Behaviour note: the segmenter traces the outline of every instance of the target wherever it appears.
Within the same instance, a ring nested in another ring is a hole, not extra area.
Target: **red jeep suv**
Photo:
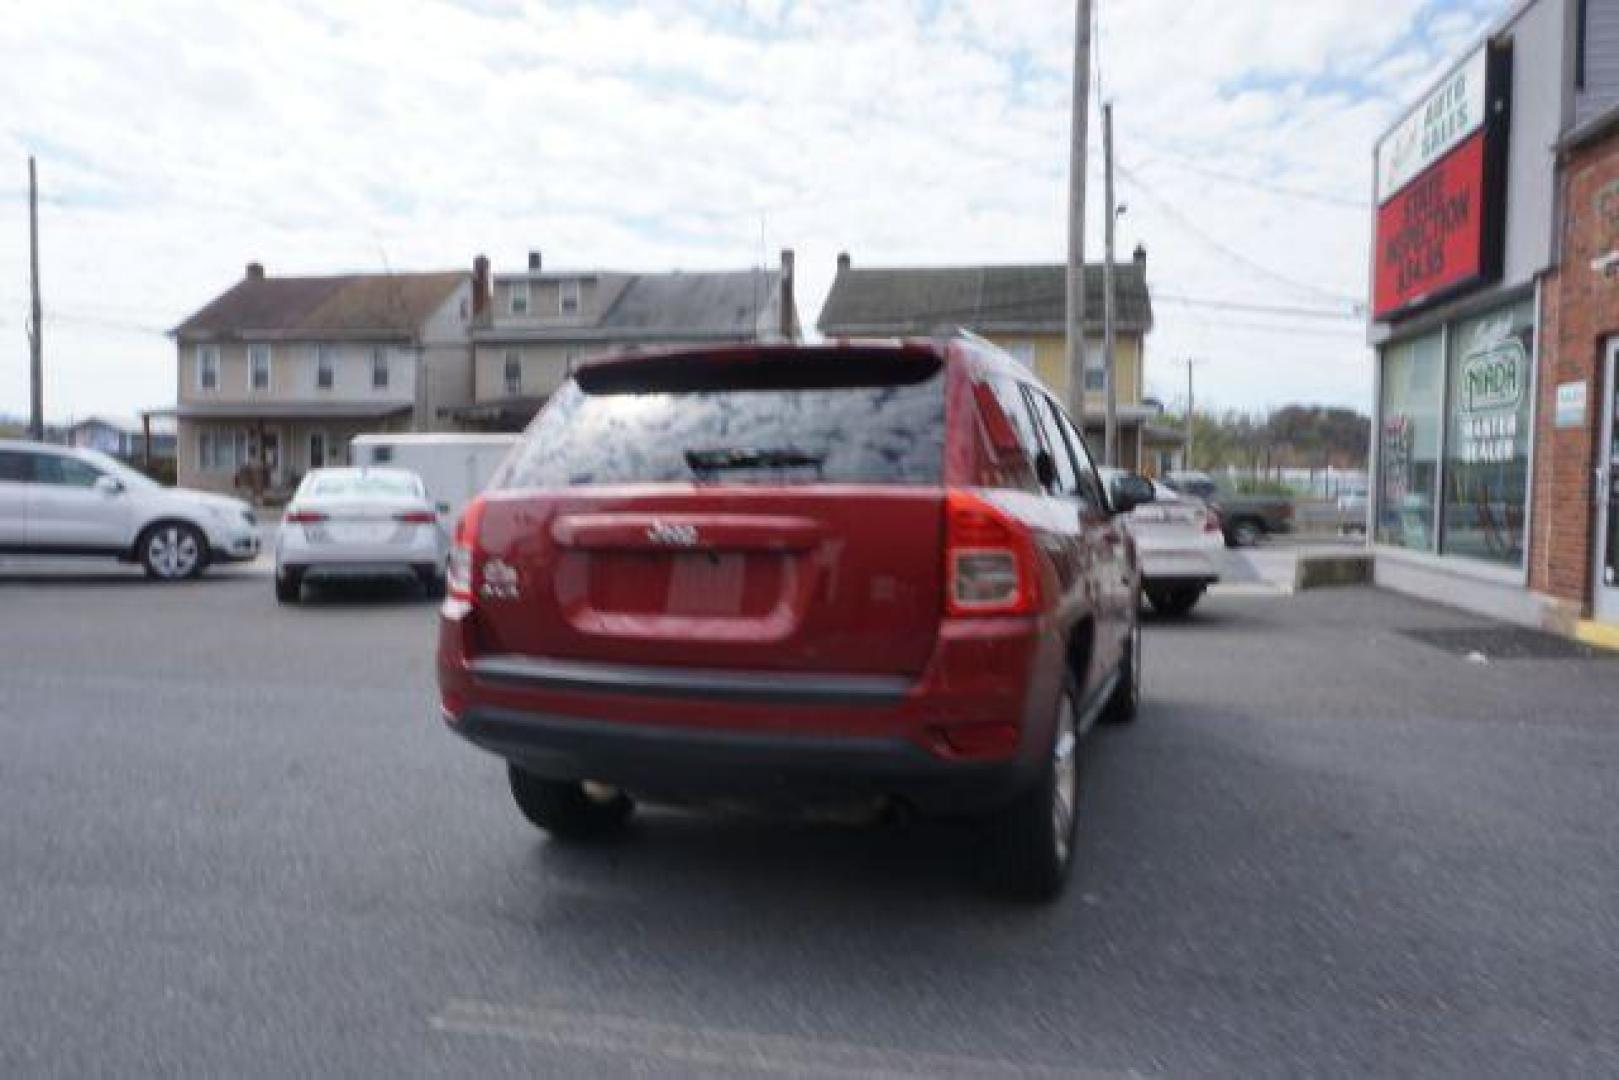
[[[1105,492],[1080,435],[1053,398],[1011,358],[969,335],[937,341],[708,348],[629,355],[587,363],[555,395],[457,526],[437,658],[444,719],[456,733],[508,760],[511,791],[523,815],[558,839],[596,838],[623,824],[636,800],[848,810],[857,807],[993,819],[1005,883],[1030,896],[1059,893],[1074,849],[1080,738],[1096,720],[1132,717],[1140,690],[1139,564],[1118,515],[1152,494],[1138,483]]]

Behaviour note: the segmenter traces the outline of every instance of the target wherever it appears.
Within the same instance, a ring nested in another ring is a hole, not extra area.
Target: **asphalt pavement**
[[[964,828],[913,826],[860,830],[648,812],[625,842],[592,852],[554,848],[511,808],[499,764],[444,733],[436,717],[431,672],[434,610],[407,591],[376,587],[279,609],[264,575],[242,570],[172,587],[113,568],[0,576],[0,1075],[1180,1076],[1619,1075],[1619,659],[1514,659],[1445,650],[1411,632],[1482,626],[1471,617],[1364,588],[1275,596],[1211,595],[1188,622],[1147,625],[1147,702],[1136,725],[1103,731],[1086,748],[1080,865],[1066,899],[1045,909],[998,900],[975,869],[981,840]]]

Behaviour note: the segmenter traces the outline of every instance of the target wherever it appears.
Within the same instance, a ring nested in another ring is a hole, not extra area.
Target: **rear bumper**
[[[930,816],[975,815],[1004,804],[1031,782],[1050,745],[1054,705],[1062,676],[1062,640],[1031,619],[964,620],[942,630],[927,670],[912,678],[789,672],[730,671],[599,664],[545,658],[477,655],[476,614],[458,614],[451,600],[442,619],[438,670],[445,722],[467,740],[542,776],[558,780],[597,780],[650,797],[695,801],[732,797],[801,804],[857,797],[892,797]]]
[[[276,560],[278,568],[298,569],[313,573],[352,574],[359,575],[390,571],[405,572],[419,566],[443,566],[447,558],[447,545],[440,529],[421,527],[410,529],[407,535],[396,541],[361,543],[333,541],[311,542],[302,527],[283,525],[277,535]]]
[[[541,776],[563,780],[592,779],[639,793],[675,799],[728,797],[803,805],[859,798],[892,798],[932,816],[969,815],[1008,803],[1032,776],[1017,760],[970,762],[942,760],[903,738],[859,738],[671,728],[618,723],[484,707],[467,709],[451,727],[471,742]]]
[[[1223,539],[1215,533],[1211,550],[1185,549],[1153,551],[1140,550],[1143,584],[1149,587],[1157,585],[1210,584],[1219,580],[1219,566],[1216,560],[1224,549]]]

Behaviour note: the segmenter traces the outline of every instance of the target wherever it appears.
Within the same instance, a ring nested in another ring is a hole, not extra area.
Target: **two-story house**
[[[1066,267],[1060,264],[921,268],[855,268],[847,252],[839,255],[837,273],[817,325],[826,337],[928,336],[943,330],[964,328],[997,344],[1030,369],[1062,400],[1068,400],[1069,382],[1066,355]],[[1159,462],[1182,442],[1179,433],[1156,422],[1163,410],[1144,395],[1144,342],[1154,322],[1146,274],[1147,252],[1138,246],[1132,260],[1115,266],[1116,395],[1121,467],[1133,469]],[[1085,435],[1094,453],[1101,450],[1105,411],[1103,351],[1103,268],[1098,264],[1085,267]]]
[[[253,262],[242,280],[179,325],[172,333],[177,343],[178,482],[187,487],[257,495],[286,493],[307,469],[345,462],[349,440],[358,432],[431,428],[435,417],[467,401],[471,383],[470,327],[476,314],[471,272],[362,274],[319,277],[271,277]]]
[[[472,331],[474,358],[470,407],[449,410],[447,417],[464,427],[492,430],[520,431],[569,374],[576,362],[591,355],[627,349],[763,341],[797,341],[801,335],[793,292],[793,253],[783,251],[779,270],[637,273],[606,270],[577,271],[544,269],[541,252],[531,250],[525,270],[486,277],[487,265],[480,262],[473,290],[480,298],[480,315]]]

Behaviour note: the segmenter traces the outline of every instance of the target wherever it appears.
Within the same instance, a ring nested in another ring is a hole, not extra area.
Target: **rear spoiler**
[[[596,359],[580,365],[574,376],[579,386],[588,394],[754,390],[828,389],[909,385],[930,380],[943,367],[943,350],[927,343],[907,343],[898,345],[774,346],[729,346],[623,355]]]

